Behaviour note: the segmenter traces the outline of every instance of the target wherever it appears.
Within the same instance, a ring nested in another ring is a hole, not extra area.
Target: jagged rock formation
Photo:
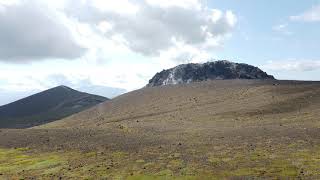
[[[252,66],[247,64],[237,63],[232,62],[223,60],[223,61],[208,62],[203,64],[185,64],[177,66],[171,69],[161,71],[161,72],[156,74],[149,82],[148,87],[179,84],[188,83],[199,81],[226,79],[276,79],[272,76],[267,74],[257,67]]]

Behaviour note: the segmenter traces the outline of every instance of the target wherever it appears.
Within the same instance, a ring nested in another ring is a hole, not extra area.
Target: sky
[[[254,65],[279,79],[304,80],[320,80],[320,53],[319,49],[320,35],[320,0],[270,0],[266,1],[258,0],[120,0],[57,0],[53,1],[37,0],[0,0],[0,105],[6,104],[38,92],[60,85],[65,85],[78,90],[101,95],[111,98],[123,93],[144,87],[155,73],[182,63],[198,63],[217,60],[226,60]]]

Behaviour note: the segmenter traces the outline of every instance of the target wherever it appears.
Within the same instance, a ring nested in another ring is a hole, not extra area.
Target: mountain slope
[[[319,167],[320,147],[320,82],[308,82],[265,80],[216,80],[169,86],[148,87],[122,95],[82,112],[75,114],[64,119],[33,128],[21,130],[0,130],[0,147],[10,148],[21,147],[28,147],[34,150],[34,155],[38,158],[39,152],[50,152],[60,156],[66,164],[61,164],[58,171],[49,170],[53,175],[42,175],[43,168],[24,172],[25,176],[47,179],[59,177],[72,178],[116,179],[120,177],[124,179],[189,179],[256,179],[320,179]],[[21,168],[14,171],[2,172],[13,178]]]
[[[212,80],[223,79],[274,79],[274,77],[264,72],[260,69],[251,65],[235,63],[228,61],[217,61],[213,62],[209,62],[202,64],[183,64],[167,70],[163,70],[162,72],[156,74],[149,82],[148,87],[158,86],[165,85],[180,84],[193,82],[200,81]]]
[[[185,129],[194,128],[194,125],[202,121],[215,122],[215,120],[227,118],[227,119],[238,118],[240,115],[247,119],[264,118],[273,122],[274,115],[285,116],[296,116],[302,110],[313,111],[320,107],[320,82],[314,82],[284,81],[270,80],[216,80],[186,84],[170,86],[150,87],[145,88],[125,94],[99,105],[92,109],[74,115],[63,120],[48,124],[42,127],[52,127],[56,128],[75,127],[100,127],[98,128],[110,127],[114,123],[127,123],[133,127],[141,125],[135,121],[145,121],[144,126],[153,126],[158,130],[157,126],[161,124],[161,128],[165,128],[171,129],[173,122],[180,123],[179,128],[183,129],[183,124],[190,124]]]
[[[65,86],[60,86],[39,93],[31,96],[6,105],[0,107],[0,128],[26,128],[43,124],[57,120],[86,109],[98,104],[107,100],[106,98],[77,91]]]

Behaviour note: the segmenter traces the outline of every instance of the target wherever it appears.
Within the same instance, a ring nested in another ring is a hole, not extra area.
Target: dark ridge
[[[58,120],[78,112],[82,111],[105,101],[109,99],[104,97],[81,92],[75,90],[66,86],[60,86],[53,88],[33,95],[17,101],[0,107],[0,128],[27,128],[44,124]]]

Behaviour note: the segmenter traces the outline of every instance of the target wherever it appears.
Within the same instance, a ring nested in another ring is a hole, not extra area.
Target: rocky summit
[[[235,79],[258,79],[265,80],[269,79],[273,80],[275,79],[272,75],[268,75],[268,74],[257,67],[251,65],[240,63],[236,63],[224,60],[221,61],[209,62],[202,64],[191,63],[189,64],[183,64],[167,70],[164,70],[156,74],[149,82],[148,87],[160,86],[167,85],[181,84],[194,82],[201,81],[212,80]]]

